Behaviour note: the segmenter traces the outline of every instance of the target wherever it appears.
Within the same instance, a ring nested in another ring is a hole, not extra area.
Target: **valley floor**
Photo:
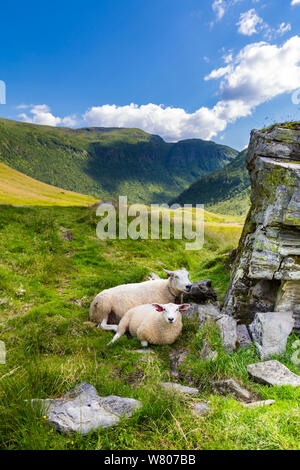
[[[176,240],[153,241],[113,240],[101,241],[96,238],[95,228],[98,221],[92,208],[21,208],[0,206],[0,339],[5,342],[7,350],[7,363],[0,365],[0,448],[5,449],[167,449],[300,449],[300,389],[290,387],[267,387],[253,383],[248,377],[246,365],[259,360],[253,348],[228,355],[222,347],[218,331],[211,325],[199,330],[196,322],[185,320],[182,336],[171,346],[150,347],[154,352],[141,361],[141,356],[134,351],[140,347],[139,341],[125,336],[109,349],[106,345],[114,334],[89,326],[88,309],[93,296],[103,289],[119,284],[143,281],[151,270],[163,276],[158,260],[172,270],[184,266],[190,271],[192,281],[210,278],[222,300],[229,280],[228,251],[236,246],[242,229],[237,221],[215,220],[212,214],[206,224],[205,244],[202,250],[189,252],[184,250],[184,241]],[[91,383],[102,397],[111,394],[140,399],[144,406],[131,418],[123,420],[119,425],[99,431],[84,437],[77,435],[64,436],[50,427],[46,420],[23,401],[33,398],[59,397],[82,380]],[[189,355],[181,373],[201,390],[199,396],[192,399],[161,389],[159,381],[170,381],[170,350],[179,347],[189,348]],[[246,409],[239,401],[212,393],[212,381],[232,376],[264,399],[276,399],[275,405],[254,409]],[[200,355],[204,338],[219,353],[216,361],[204,361]],[[196,416],[192,410],[192,402],[208,400],[211,412],[203,417]],[[290,362],[292,336],[286,354],[280,361],[296,372],[295,366]]]

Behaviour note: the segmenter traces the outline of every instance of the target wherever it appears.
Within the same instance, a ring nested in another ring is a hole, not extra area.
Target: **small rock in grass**
[[[251,397],[249,391],[237,383],[235,380],[231,379],[227,379],[219,381],[218,381],[213,384],[214,390],[223,395],[227,395],[231,394],[235,396],[237,399],[246,401],[250,399]]]
[[[84,435],[99,428],[103,428],[115,425],[119,422],[121,416],[130,416],[142,405],[139,401],[134,399],[115,396],[110,396],[103,398],[99,396],[95,388],[87,383],[83,382],[59,399],[34,399],[30,401],[34,407],[40,407],[51,425],[61,432],[66,433],[73,431]]]
[[[132,352],[142,354],[149,354],[154,353],[154,351],[150,349],[139,349],[135,350],[132,350]]]
[[[193,409],[194,411],[197,415],[202,416],[206,415],[210,410],[210,408],[208,404],[204,402],[200,403],[194,403],[193,405]]]
[[[258,407],[271,405],[275,403],[275,400],[270,399],[268,400],[264,400],[253,402],[248,403],[244,403],[243,406],[247,408],[253,408]]]
[[[179,377],[179,374],[180,375],[178,370],[179,366],[183,364],[185,360],[189,353],[189,350],[188,350],[184,348],[177,348],[175,349],[170,351],[170,371],[172,376],[175,377]]]
[[[180,385],[182,384],[168,382],[164,382],[160,384],[163,388],[167,390],[178,391],[178,392],[193,395],[197,395],[199,392],[200,391],[196,388],[186,386]]]
[[[300,385],[300,376],[295,374],[291,371],[285,366],[277,360],[270,360],[263,362],[259,363],[251,364],[247,366],[248,373],[250,374],[253,379],[260,383],[277,386],[290,385],[295,387]]]
[[[73,233],[70,231],[66,230],[61,233],[61,237],[65,240],[69,241],[69,242],[73,240],[75,238]]]

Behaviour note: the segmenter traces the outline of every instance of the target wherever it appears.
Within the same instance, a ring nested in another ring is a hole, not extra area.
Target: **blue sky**
[[[49,3],[33,1],[1,4],[1,25],[0,80],[5,81],[7,89],[6,104],[0,104],[0,115],[7,118],[52,125],[67,125],[78,127],[90,125],[136,127],[159,134],[169,141],[199,137],[241,148],[248,144],[250,130],[278,121],[299,120],[300,86],[300,0],[139,0],[55,1]]]

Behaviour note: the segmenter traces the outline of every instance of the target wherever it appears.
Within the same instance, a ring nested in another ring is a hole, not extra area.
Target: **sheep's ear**
[[[174,275],[174,273],[175,272],[171,271],[164,269],[164,270],[166,273],[168,277],[170,277]]]
[[[178,309],[183,312],[185,312],[189,307],[190,309],[190,304],[181,304],[183,305],[179,305]]]
[[[159,312],[163,311],[163,307],[159,304],[152,304],[153,307],[155,307],[155,309]]]

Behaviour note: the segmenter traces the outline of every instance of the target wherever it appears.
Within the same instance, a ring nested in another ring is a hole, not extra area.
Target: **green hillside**
[[[0,448],[6,450],[88,450],[92,451],[147,450],[151,449],[164,450],[174,455],[175,450],[216,450],[299,449],[299,411],[300,387],[283,386],[279,387],[256,384],[250,379],[246,366],[260,361],[254,346],[247,349],[240,348],[236,353],[228,353],[222,344],[219,330],[211,321],[199,329],[198,319],[183,319],[183,332],[174,345],[150,346],[152,353],[141,355],[136,351],[142,347],[136,338],[124,336],[110,347],[106,347],[114,334],[94,327],[89,322],[89,306],[96,293],[104,289],[125,283],[144,281],[151,270],[163,277],[164,273],[157,259],[171,270],[185,266],[190,272],[191,280],[211,279],[220,299],[224,296],[230,278],[229,250],[236,247],[243,227],[229,224],[211,226],[205,233],[205,244],[201,251],[185,251],[185,240],[98,240],[95,229],[99,219],[92,208],[39,207],[21,208],[2,206],[0,210],[0,337],[6,346],[6,364],[0,364]],[[94,385],[100,396],[116,395],[140,400],[143,406],[130,418],[124,417],[118,425],[99,430],[86,436],[77,433],[63,434],[50,427],[42,408],[30,406],[32,398],[58,398],[82,381]],[[213,389],[214,382],[232,378],[248,390],[252,400],[276,400],[273,405],[248,408],[232,394],[224,396]],[[176,381],[198,388],[198,394],[192,397],[164,390],[159,382]],[[170,355],[183,350],[187,356],[184,363],[179,366],[180,379],[170,376]],[[297,374],[297,366],[293,362],[295,334],[288,338],[287,352],[279,360]],[[205,402],[209,404],[209,412],[204,416],[196,415],[193,404]],[[218,354],[213,360],[202,357],[204,344]],[[69,241],[61,236],[64,230],[70,230],[73,236]]]
[[[152,203],[165,202],[176,196],[198,178],[227,164],[237,155],[237,151],[229,147],[197,139],[187,140],[176,143],[167,143],[158,136],[152,135],[137,129],[105,128],[88,128],[74,129],[42,126],[0,119],[0,161],[25,174],[46,183],[68,190],[90,195],[101,199],[115,198],[119,195],[128,195],[129,202],[139,202]]]
[[[13,169],[2,163],[0,163],[0,204],[26,205],[49,206],[88,206],[98,201],[91,196],[88,196],[64,190],[41,182],[27,176]]]
[[[171,201],[172,203],[187,204],[205,204],[205,208],[213,212],[224,214],[245,215],[249,207],[250,183],[249,176],[245,165],[245,161],[247,153],[247,149],[245,149],[231,162],[226,166],[203,177],[198,180],[176,198]]]

